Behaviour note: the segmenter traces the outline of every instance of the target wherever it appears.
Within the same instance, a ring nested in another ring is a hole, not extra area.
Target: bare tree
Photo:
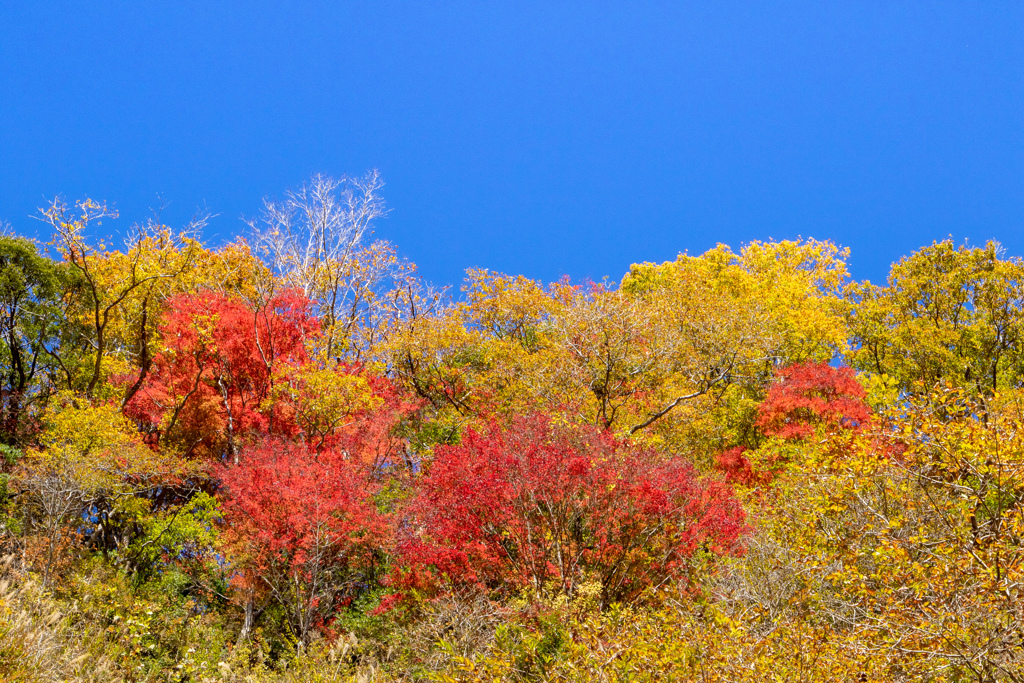
[[[373,222],[387,213],[380,191],[384,183],[378,171],[374,170],[360,178],[344,177],[337,179],[317,174],[298,190],[288,191],[282,201],[265,200],[260,218],[247,221],[273,273],[286,286],[296,288],[317,304],[326,332],[326,355],[332,356],[345,350],[353,335],[354,328],[373,316],[380,305],[380,290],[403,265],[391,247],[382,241],[364,245],[365,238],[372,233]]]
[[[29,496],[29,509],[36,508],[35,513],[31,516],[34,527],[40,530],[46,544],[42,581],[44,587],[49,585],[56,556],[62,543],[71,534],[67,523],[85,509],[91,500],[88,493],[80,484],[63,472],[51,467],[30,470],[18,483]]]

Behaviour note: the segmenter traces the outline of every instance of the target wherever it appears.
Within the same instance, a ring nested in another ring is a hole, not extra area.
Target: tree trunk
[[[252,630],[254,620],[255,608],[254,593],[252,589],[248,589],[246,593],[246,600],[244,606],[244,615],[243,624],[236,643],[236,648],[242,645],[248,638]]]

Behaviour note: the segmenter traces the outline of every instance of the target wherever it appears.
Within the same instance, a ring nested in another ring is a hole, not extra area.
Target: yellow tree
[[[817,430],[801,443],[765,444],[762,449],[787,448],[798,455],[768,490],[752,491],[750,503],[757,516],[757,532],[749,541],[747,554],[717,579],[717,607],[738,620],[751,635],[759,631],[774,634],[762,656],[772,661],[808,639],[833,658],[881,664],[889,679],[917,680],[945,676],[944,680],[1014,681],[1024,663],[1021,649],[1024,594],[1024,402],[1019,394],[996,395],[982,402],[963,391],[947,386],[912,402],[897,405],[862,432]]]
[[[751,243],[738,256],[722,246],[699,257],[681,256],[671,263],[634,265],[620,286],[556,283],[548,288],[526,278],[470,269],[461,303],[393,326],[386,345],[387,369],[454,422],[462,424],[484,414],[504,415],[543,410],[626,434],[681,444],[692,431],[720,431],[716,424],[749,410],[777,364],[808,359],[829,359],[842,346],[844,329],[836,295],[845,277],[845,253],[830,243],[811,242]]]
[[[149,343],[148,337],[152,329],[149,313],[150,301],[165,294],[167,282],[181,276],[189,267],[200,246],[190,235],[201,227],[203,219],[199,219],[183,232],[175,233],[165,226],[153,223],[136,226],[131,232],[123,252],[109,249],[104,242],[89,244],[84,233],[90,224],[99,225],[102,219],[118,215],[104,205],[88,199],[78,202],[72,210],[62,200],[55,200],[41,212],[43,219],[55,229],[56,248],[70,268],[77,273],[82,283],[77,311],[73,311],[83,338],[78,340],[88,361],[80,367],[63,366],[68,388],[79,388],[91,397],[105,378],[104,363],[111,351],[113,321],[130,297],[138,300],[138,337],[134,344],[144,370],[147,366]]]
[[[982,248],[973,248],[946,240],[921,249],[893,265],[886,287],[867,282],[851,284],[846,292],[850,302],[848,316],[853,346],[848,361],[856,368],[895,378],[903,391],[927,391],[940,380],[985,393],[1016,385],[1024,372],[1021,337],[1024,326],[1024,260],[1003,257],[1001,246],[991,241]]]
[[[643,378],[643,382],[623,405],[622,421],[615,427],[633,434],[652,428],[666,438],[682,424],[701,422],[701,415],[711,418],[702,429],[716,431],[750,409],[776,366],[807,360],[828,360],[843,346],[844,333],[837,295],[846,276],[845,252],[828,241],[749,243],[738,255],[722,245],[696,258],[681,254],[673,263],[633,265],[619,288],[618,323],[598,335],[606,346],[620,334],[620,346],[627,337],[638,354],[621,377]],[[605,377],[617,376],[607,368],[616,355],[609,346],[602,353]],[[590,363],[597,371],[589,383],[602,391],[601,364]]]
[[[390,373],[413,392],[428,402],[436,422],[446,426],[442,431],[450,436],[463,426],[483,416],[513,414],[539,410],[553,410],[564,402],[564,397],[554,393],[557,388],[548,376],[562,350],[554,347],[550,333],[550,315],[561,306],[540,284],[523,277],[508,276],[483,270],[470,270],[463,288],[465,299],[457,305],[443,305],[430,308],[438,299],[417,294],[415,288],[401,295],[413,305],[402,305],[410,314],[396,315],[380,346],[381,359]]]

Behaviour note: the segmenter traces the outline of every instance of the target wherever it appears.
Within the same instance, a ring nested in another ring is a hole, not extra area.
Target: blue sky
[[[849,245],[854,276],[882,280],[891,261],[935,239],[1001,240],[1011,254],[1024,254],[1024,3],[974,2],[435,2],[95,2],[55,3],[6,0],[0,5],[0,217],[25,234],[40,228],[27,216],[49,196],[102,198],[118,206],[122,229],[165,201],[164,220],[181,224],[202,204],[218,214],[205,237],[219,245],[244,229],[239,217],[257,213],[262,196],[279,195],[314,173],[353,174],[380,168],[391,215],[376,228],[437,283],[458,283],[466,266],[486,267],[542,279],[620,277],[633,261],[662,261],[724,243],[812,236]]]

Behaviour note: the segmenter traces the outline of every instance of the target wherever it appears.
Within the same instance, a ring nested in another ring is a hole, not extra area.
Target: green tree
[[[54,364],[59,361],[55,344],[62,319],[60,312],[60,293],[68,288],[70,275],[62,266],[39,254],[36,244],[24,238],[2,236],[0,240],[0,442],[10,445],[22,445],[33,433],[38,422],[38,408],[47,398],[50,384],[45,377],[54,371]]]

